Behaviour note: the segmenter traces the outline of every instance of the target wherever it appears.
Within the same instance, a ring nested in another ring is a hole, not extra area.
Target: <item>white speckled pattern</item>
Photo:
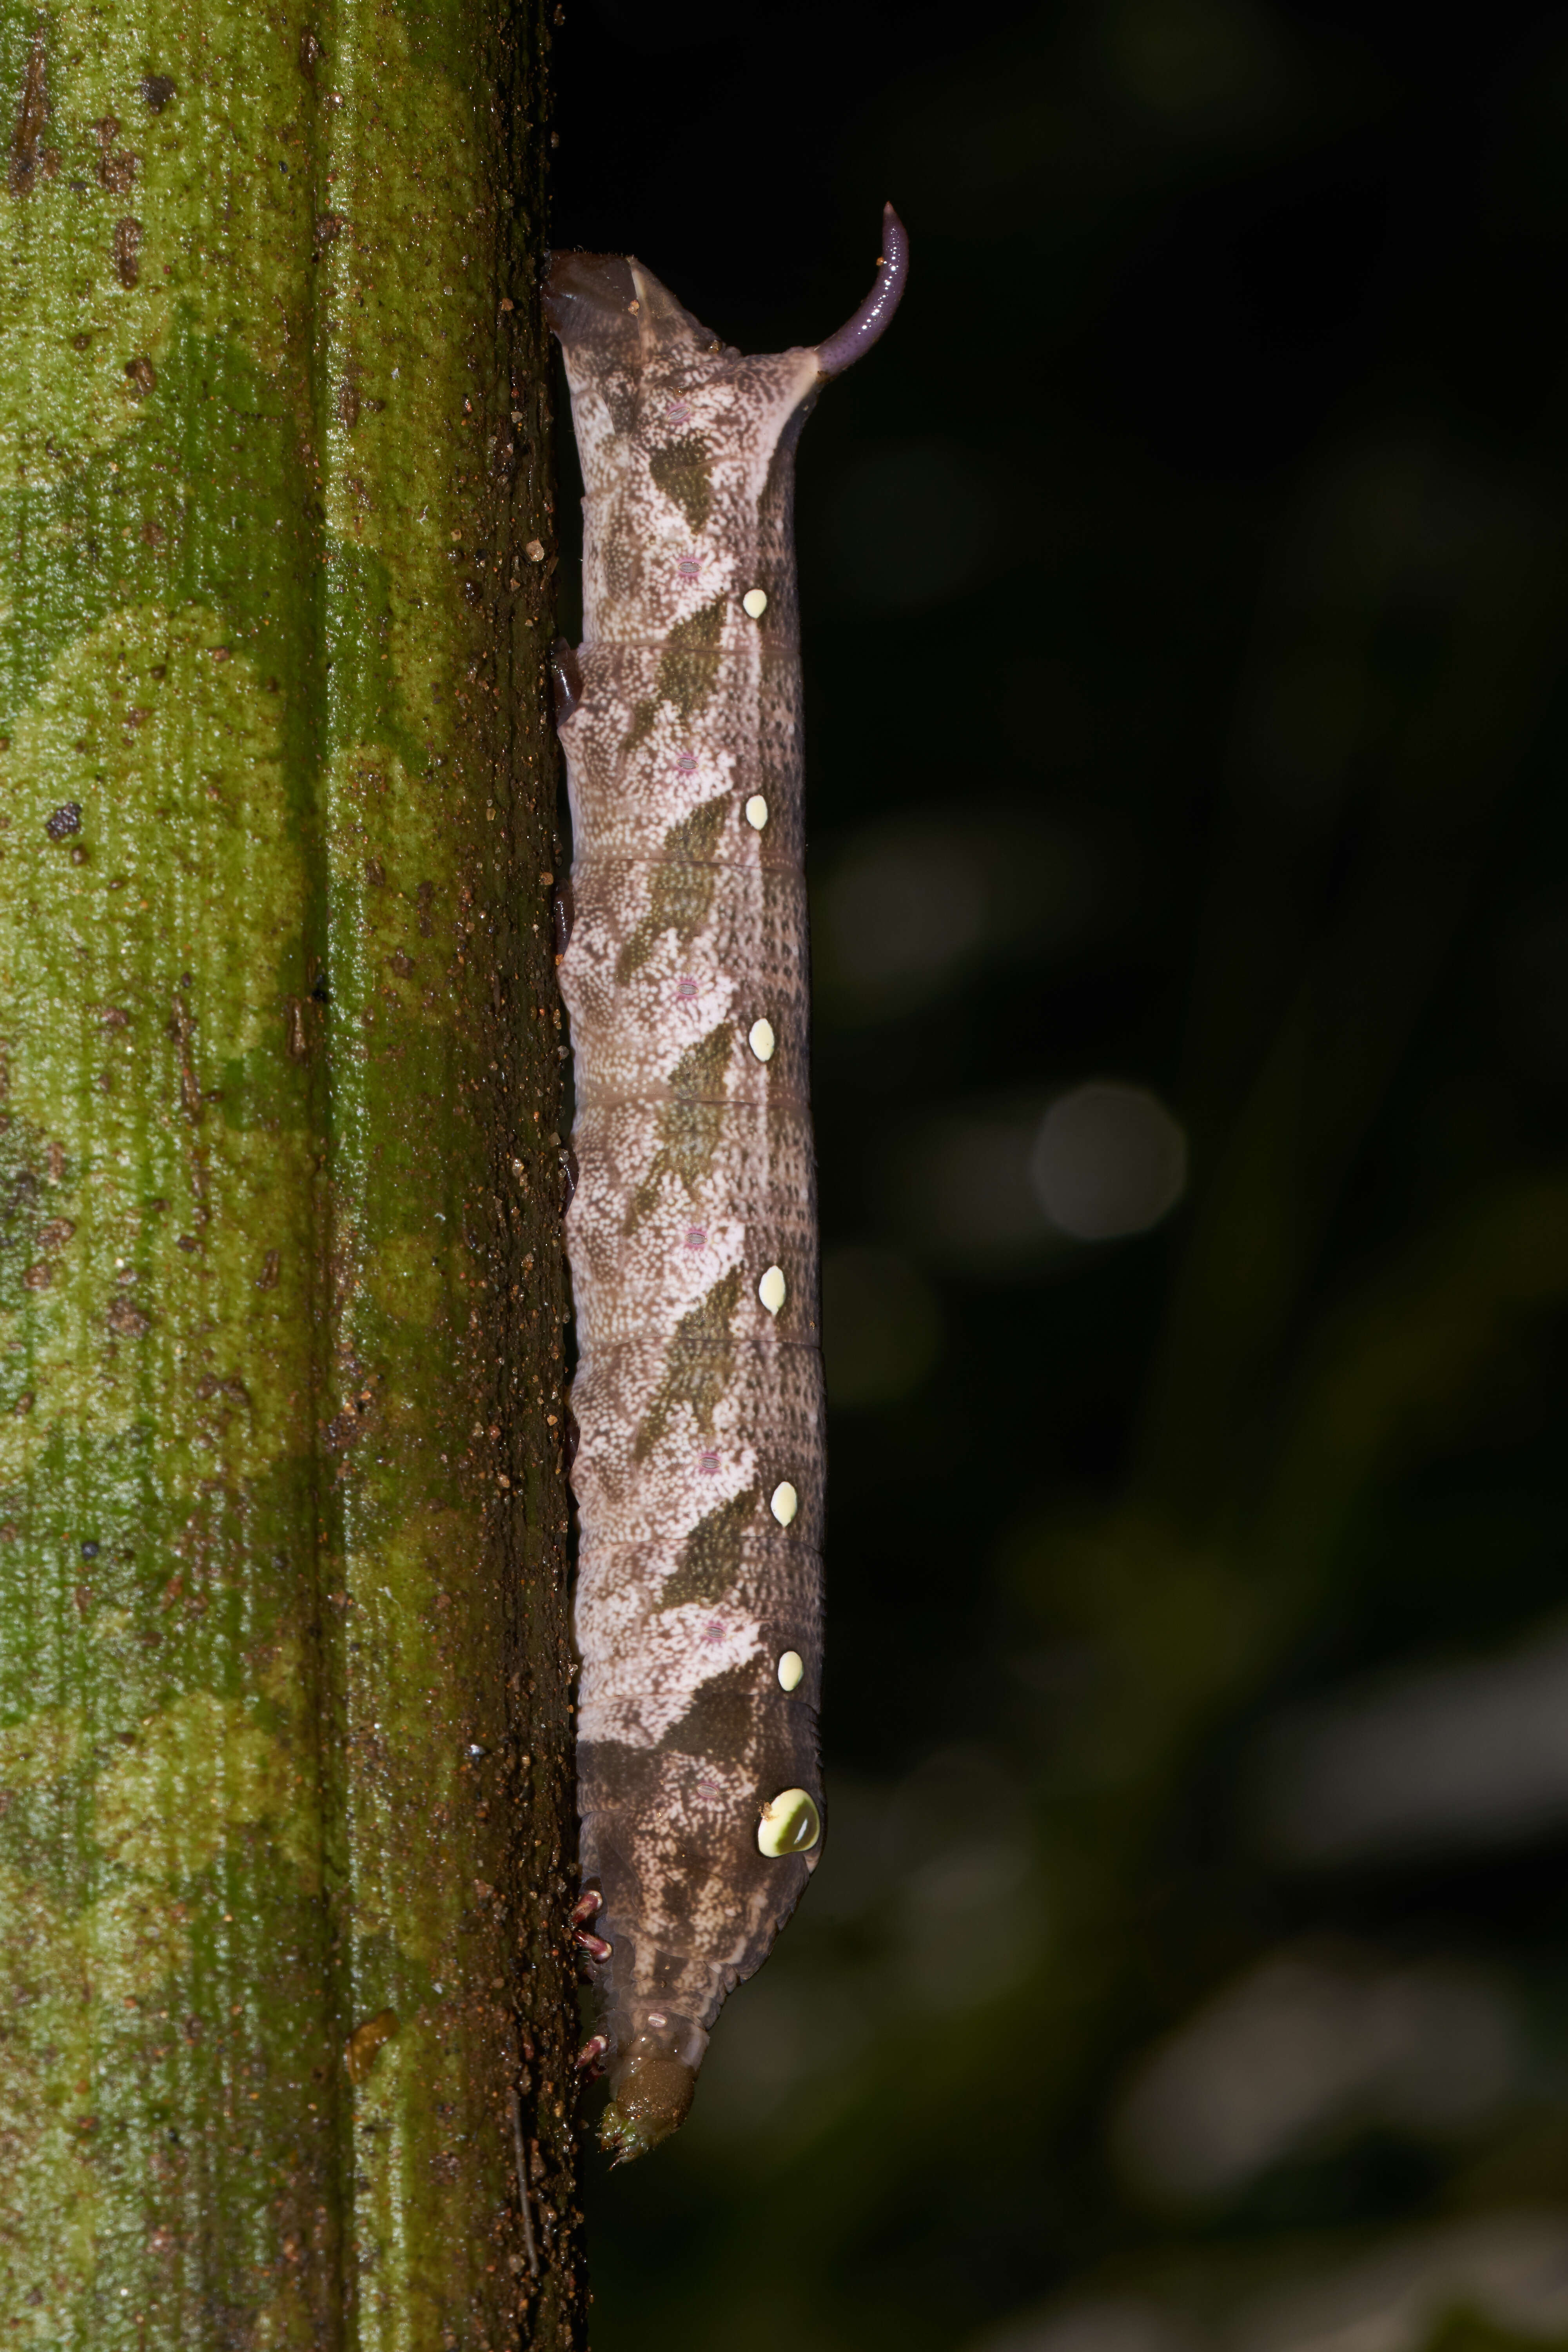
[[[574,923],[560,971],[575,1060],[579,1182],[566,1222],[581,1357],[572,1403],[581,1434],[572,1476],[579,1503],[580,1791],[584,1877],[600,1882],[610,2050],[699,2049],[728,1990],[759,1966],[817,1857],[758,1831],[781,1791],[817,1807],[823,1465],[814,1162],[807,1102],[808,1014],[797,619],[791,519],[793,442],[820,382],[814,352],[747,359],[720,345],[635,261],[568,255],[552,265],[548,310],[563,345],[586,490],[581,699],[562,727],[574,829]]]

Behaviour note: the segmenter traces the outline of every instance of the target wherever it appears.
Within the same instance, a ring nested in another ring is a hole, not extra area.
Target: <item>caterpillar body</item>
[[[636,259],[572,253],[552,257],[544,308],[563,351],[584,484],[584,643],[557,652],[557,704],[574,828],[571,925],[559,969],[574,1056],[577,1182],[565,1219],[579,1347],[572,1479],[578,1503],[579,1795],[584,1893],[575,1916],[603,1992],[601,2030],[587,2047],[611,2074],[602,2136],[622,2159],[653,2146],[684,2118],[713,2021],[727,1993],[759,1967],[818,1858],[822,1822],[816,1726],[821,1669],[823,1445],[814,1160],[807,1092],[807,965],[799,647],[792,517],[794,446],[820,387],[879,337],[900,298],[908,263],[904,232],[889,206],[873,291],[848,324],[821,347],[748,358],[719,342]]]

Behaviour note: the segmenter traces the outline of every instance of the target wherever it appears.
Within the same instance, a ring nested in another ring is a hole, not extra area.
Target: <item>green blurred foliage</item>
[[[825,399],[802,447],[802,503],[832,1453],[828,1849],[799,1919],[721,2022],[692,2121],[663,2159],[596,2192],[597,2351],[881,2352],[1458,2351],[1568,2335],[1568,1686],[1563,1302],[1568,1292],[1568,986],[1563,244],[1568,215],[1568,22],[1537,9],[1463,16],[1260,0],[1099,0],[958,12],[851,1],[746,13],[594,3],[562,45],[557,241],[636,249],[721,334],[753,349],[818,339],[860,294],[879,200],[891,193],[912,232],[911,294],[888,343]],[[1184,1139],[1185,1195],[1167,1212],[1138,1152],[1165,1113]],[[1047,1111],[1109,1080],[1116,1116],[1068,1148]],[[1086,1241],[1059,1209],[1100,1184],[1122,1228]]]

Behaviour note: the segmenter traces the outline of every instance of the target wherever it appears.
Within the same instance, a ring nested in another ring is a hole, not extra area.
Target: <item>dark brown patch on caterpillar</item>
[[[683,437],[649,455],[649,472],[654,484],[680,509],[692,532],[700,532],[709,520],[712,503],[710,457],[707,443],[700,435]]]
[[[662,1744],[667,1749],[723,1760],[744,1756],[751,1746],[755,1708],[754,1672],[743,1664],[727,1669],[700,1685],[685,1715],[672,1727]]]
[[[622,744],[623,751],[636,748],[650,733],[660,702],[672,704],[687,726],[709,700],[717,679],[720,657],[719,646],[728,600],[721,596],[671,627],[660,660],[654,696],[636,705],[631,727]]]
[[[727,794],[703,803],[668,830],[664,837],[664,859],[653,868],[649,909],[621,950],[616,964],[616,980],[623,985],[647,960],[663,931],[673,929],[684,949],[706,922],[717,877],[710,863],[729,805]]]
[[[688,725],[710,698],[718,675],[720,639],[728,600],[721,596],[672,628],[660,665],[658,682],[660,698],[672,704]]]
[[[740,1296],[741,1272],[732,1267],[706,1295],[699,1305],[678,1321],[667,1352],[665,1375],[635,1436],[634,1459],[643,1461],[666,1432],[671,1414],[682,1405],[689,1405],[703,1433],[711,1434],[714,1411],[728,1387],[735,1352],[730,1324]]]
[[[697,1524],[684,1546],[679,1563],[662,1587],[659,1608],[668,1610],[688,1602],[717,1602],[731,1591],[737,1581],[742,1558],[745,1530],[754,1514],[759,1490],[754,1486],[724,1502]]]
[[[629,1202],[622,1231],[630,1234],[656,1202],[658,1183],[666,1174],[675,1174],[691,1197],[700,1181],[710,1172],[721,1131],[725,1073],[732,1046],[733,1024],[724,1022],[689,1049],[679,1060],[670,1075],[670,1087],[680,1099],[663,1108],[657,1122],[660,1146],[643,1181]]]
[[[603,378],[602,388],[614,429],[618,436],[629,436],[636,429],[639,413],[639,406],[637,387],[618,373],[613,372]]]

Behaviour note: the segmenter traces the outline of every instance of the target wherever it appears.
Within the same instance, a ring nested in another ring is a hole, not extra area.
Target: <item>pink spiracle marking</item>
[[[684,1238],[684,1245],[687,1250],[694,1252],[701,1251],[707,1244],[707,1228],[700,1225],[688,1226]]]
[[[728,1629],[726,1621],[715,1618],[708,1621],[702,1631],[701,1639],[705,1647],[721,1645],[727,1636]]]
[[[718,1475],[721,1467],[721,1455],[717,1450],[707,1450],[700,1452],[698,1460],[699,1475],[713,1476]]]
[[[688,1003],[695,1000],[700,994],[700,983],[694,976],[683,975],[678,979],[676,990],[676,1003]]]
[[[677,567],[678,577],[684,583],[696,583],[700,577],[702,566],[700,558],[689,554],[683,554],[678,559]]]
[[[677,772],[684,776],[690,775],[696,772],[699,764],[695,755],[688,751],[682,751],[677,756],[675,763]]]
[[[668,404],[667,409],[667,419],[672,424],[679,425],[689,422],[691,413],[689,404],[682,400],[677,399]]]

